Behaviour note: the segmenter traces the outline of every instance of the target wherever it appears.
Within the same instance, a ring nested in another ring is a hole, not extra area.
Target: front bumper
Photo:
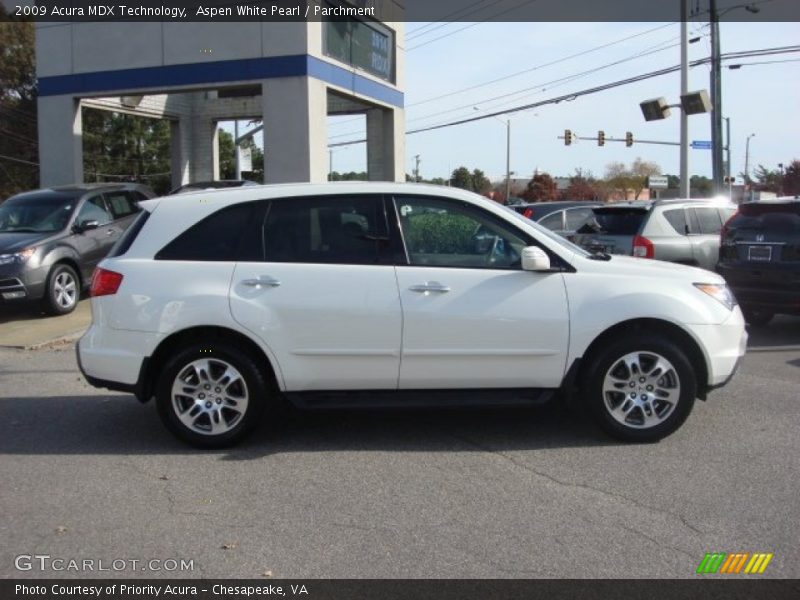
[[[0,265],[0,303],[12,303],[29,300],[38,300],[44,296],[46,277],[46,269],[37,268],[29,269],[24,265],[12,264],[10,265]]]
[[[736,306],[728,319],[721,324],[713,325],[688,325],[694,336],[699,343],[705,355],[708,368],[708,376],[707,385],[709,389],[716,389],[728,383],[732,378],[742,357],[746,353],[748,335],[745,329],[744,321],[740,308]]]

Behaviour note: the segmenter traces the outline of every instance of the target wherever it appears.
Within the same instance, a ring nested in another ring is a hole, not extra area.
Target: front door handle
[[[270,276],[261,276],[256,278],[243,280],[241,283],[246,286],[251,287],[257,288],[268,287],[277,287],[281,285],[281,281],[277,279]]]
[[[432,293],[445,293],[449,292],[452,288],[435,281],[420,284],[412,285],[409,289],[414,292],[425,293],[431,292]]]

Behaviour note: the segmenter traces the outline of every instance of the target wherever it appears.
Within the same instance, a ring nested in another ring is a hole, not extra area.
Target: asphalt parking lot
[[[182,446],[163,429],[152,405],[141,405],[131,396],[92,389],[80,377],[71,345],[31,351],[0,349],[0,538],[0,577],[140,576],[337,578],[352,577],[438,578],[553,577],[691,577],[706,552],[774,552],[774,557],[762,577],[800,577],[800,503],[798,499],[797,458],[800,454],[800,319],[783,317],[751,336],[751,348],[732,384],[699,403],[683,429],[655,446],[622,445],[608,439],[560,407],[520,410],[316,414],[287,416],[277,424],[266,424],[242,446],[222,452],[200,452]],[[192,559],[192,572],[153,572],[127,566],[119,572],[17,571],[14,557],[25,554],[77,559],[112,560]]]

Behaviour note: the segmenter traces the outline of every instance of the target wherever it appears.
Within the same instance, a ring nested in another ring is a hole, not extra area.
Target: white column
[[[264,155],[265,183],[310,182],[323,182],[327,180],[328,168],[327,129],[326,125],[327,109],[327,90],[325,84],[318,80],[305,77],[292,77],[263,81],[262,86],[264,137]]]

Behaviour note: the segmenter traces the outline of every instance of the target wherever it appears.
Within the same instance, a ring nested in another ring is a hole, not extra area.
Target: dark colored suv
[[[738,210],[722,229],[721,236],[720,259],[716,269],[726,280],[740,304],[747,321],[754,325],[766,325],[776,313],[787,314],[800,314],[800,199],[794,198],[741,204]]]
[[[88,287],[94,267],[102,260],[139,212],[138,201],[154,197],[153,192],[145,186],[134,184],[83,184],[30,191],[11,197],[0,205],[0,304],[21,301],[43,301],[45,310],[53,314],[66,314],[75,309],[82,289]]]

